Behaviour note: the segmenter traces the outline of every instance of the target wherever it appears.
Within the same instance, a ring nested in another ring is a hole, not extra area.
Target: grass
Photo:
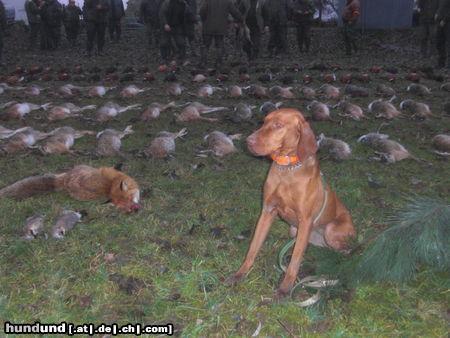
[[[281,277],[274,267],[278,252],[288,240],[286,224],[279,219],[275,222],[255,264],[245,281],[234,287],[228,287],[222,281],[238,268],[246,252],[261,206],[262,187],[270,162],[266,159],[252,157],[246,150],[244,139],[235,143],[241,151],[221,159],[196,157],[196,150],[204,148],[203,136],[214,130],[248,135],[259,126],[263,117],[257,112],[252,123],[235,124],[225,119],[219,123],[197,122],[173,124],[172,109],[153,122],[134,124],[135,133],[123,140],[122,152],[130,154],[144,148],[159,130],[179,131],[182,127],[188,127],[188,135],[178,141],[174,159],[154,160],[131,156],[123,169],[141,184],[143,211],[127,216],[99,202],[81,202],[73,200],[63,193],[49,194],[20,201],[0,200],[0,322],[27,323],[41,322],[112,323],[174,324],[178,336],[251,336],[261,324],[260,336],[307,336],[354,337],[415,336],[442,337],[448,334],[449,275],[418,265],[419,275],[413,282],[403,285],[385,282],[329,295],[319,306],[299,308],[292,301],[262,306],[261,299],[273,296]],[[315,135],[322,133],[348,141],[356,158],[339,163],[329,160],[320,152],[321,166],[327,181],[351,212],[358,231],[358,243],[379,227],[393,208],[404,204],[404,195],[417,194],[448,199],[449,173],[448,160],[431,153],[431,137],[439,133],[448,133],[448,117],[441,113],[441,107],[448,94],[438,90],[439,82],[423,80],[434,89],[431,97],[422,99],[442,118],[423,121],[395,120],[381,129],[427,163],[406,160],[390,165],[372,160],[373,152],[355,141],[360,135],[378,130],[381,120],[355,121],[339,119],[341,123],[311,122]],[[121,160],[117,158],[98,159],[91,156],[56,155],[42,156],[33,151],[26,154],[9,155],[0,159],[0,186],[36,173],[61,171],[76,164],[113,165]],[[44,239],[26,241],[20,238],[25,218],[45,211],[47,232],[62,209],[87,210],[89,216],[62,240]],[[399,80],[392,85],[399,91],[399,99],[414,98],[404,90],[409,82],[403,79],[407,71],[401,67],[415,59],[406,54],[403,59],[386,60],[381,52],[372,58],[350,59],[329,57],[328,62],[340,64],[344,70],[337,73],[338,77],[356,62],[364,70],[370,65],[393,65],[400,68]],[[140,111],[129,111],[119,116],[119,121],[91,125],[74,119],[48,125],[31,117],[46,115],[39,112],[30,114],[26,122],[43,131],[67,124],[80,128],[99,130],[110,128],[123,129]],[[157,80],[149,86],[156,88],[130,101],[144,104],[169,101],[158,89],[166,86],[163,74],[156,74]],[[324,261],[333,257],[327,250],[309,246],[304,259],[319,272],[326,272]],[[203,100],[205,104],[233,106],[240,101],[259,104],[263,101],[245,97],[241,100],[224,98],[222,94],[215,94],[212,98]],[[370,88],[371,97],[351,100],[365,107],[372,100],[375,84],[383,80],[372,74],[374,81],[363,85]],[[93,148],[94,138],[88,136],[75,142],[75,149],[88,151]],[[75,103],[99,104],[115,97],[117,90],[106,99],[75,98]],[[284,104],[299,109],[308,116],[305,100],[293,100]],[[46,64],[24,52],[23,66]],[[62,51],[47,56],[62,66],[67,64]],[[125,58],[123,51],[114,46],[110,64]],[[189,82],[190,74],[183,72],[176,75],[193,91],[196,87]],[[146,63],[141,50],[133,61],[134,67]],[[307,71],[314,77],[313,88],[320,87],[319,71]],[[35,102],[64,102],[62,99],[38,97]],[[88,69],[95,62],[75,58]],[[2,103],[13,99],[11,92],[2,95]],[[140,38],[128,32],[130,46]],[[175,100],[180,103],[193,99],[186,94]],[[292,75],[300,81],[306,71]],[[239,78],[235,69],[229,84]],[[314,56],[307,56],[304,65],[313,60]],[[15,127],[20,124],[12,122],[4,125]],[[147,86],[137,78],[137,86]],[[232,111],[213,115],[221,117]]]

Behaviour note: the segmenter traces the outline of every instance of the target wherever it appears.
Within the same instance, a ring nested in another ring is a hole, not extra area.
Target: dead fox
[[[139,187],[136,181],[127,175],[116,169],[111,167],[105,167],[95,168],[84,165],[80,165],[75,167],[67,172],[60,174],[47,174],[28,177],[0,189],[0,198],[25,198],[40,193],[64,190],[74,199],[84,201],[107,198],[109,202],[126,212],[137,211],[140,209],[139,201],[140,197]]]

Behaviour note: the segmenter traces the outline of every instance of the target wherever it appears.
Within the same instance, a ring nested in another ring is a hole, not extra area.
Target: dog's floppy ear
[[[300,162],[305,162],[308,158],[316,153],[318,149],[317,142],[313,132],[308,122],[304,118],[303,116],[299,114],[299,120],[298,124],[299,132],[299,141],[297,147],[297,155],[300,161]]]

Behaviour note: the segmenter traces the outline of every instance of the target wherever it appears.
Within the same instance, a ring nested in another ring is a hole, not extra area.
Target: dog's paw
[[[245,275],[243,274],[233,273],[225,279],[224,283],[230,285],[235,285],[242,281],[244,279]]]

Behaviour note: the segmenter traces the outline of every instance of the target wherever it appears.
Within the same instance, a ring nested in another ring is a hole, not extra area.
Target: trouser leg
[[[447,22],[444,27],[445,41],[446,62],[446,67],[449,68],[450,68],[450,22]]]
[[[259,27],[255,27],[251,29],[250,34],[251,32],[252,50],[252,60],[254,60],[258,58],[259,57],[259,53],[261,42],[261,32],[259,29]]]
[[[58,25],[53,27],[54,37],[54,41],[55,49],[59,47],[61,38],[61,25]]]
[[[272,25],[270,26],[271,28],[269,34],[268,49],[267,47],[270,56],[272,56],[275,54],[276,46],[277,35],[276,34],[276,25]]]
[[[201,57],[200,58],[200,66],[205,67],[207,64],[207,58],[208,50],[211,44],[212,40],[212,36],[210,35],[204,34],[202,37]]]
[[[284,22],[284,24],[279,26],[279,35],[280,41],[279,48],[279,52],[283,53],[287,53],[287,27]]]
[[[445,66],[446,56],[446,42],[445,25],[444,27],[440,26],[437,27],[436,36],[436,47],[438,54],[438,67],[441,68]]]
[[[427,24],[421,24],[420,27],[420,47],[421,55],[424,59],[425,58],[428,56],[428,51],[429,31],[429,25]]]
[[[74,23],[73,32],[73,44],[75,45],[77,41],[79,32],[79,24],[78,21],[75,25]]]
[[[190,24],[187,25],[186,30],[186,39],[189,45],[190,52],[193,57],[197,56],[197,54],[195,48],[195,25],[190,23]]]
[[[30,41],[30,46],[32,49],[35,45],[39,34],[40,24],[38,23],[30,23]]]
[[[40,34],[40,47],[43,51],[44,50],[48,48],[47,37],[45,25],[44,23],[41,23],[39,28]]]
[[[304,40],[305,52],[308,53],[310,48],[311,37],[311,33],[310,24],[305,24],[303,27],[304,36]]]
[[[222,35],[215,35],[214,38],[215,42],[216,54],[216,67],[219,68],[222,66],[223,58],[225,53],[224,36]]]
[[[116,41],[120,40],[121,36],[121,30],[120,19],[115,18],[111,18],[109,22],[109,32],[111,41]]]
[[[3,39],[3,32],[0,31],[0,65],[4,66],[3,65],[3,44],[4,46]]]
[[[148,46],[150,47],[152,46],[153,38],[153,28],[151,24],[150,23],[146,23],[146,33]]]
[[[176,29],[175,27],[171,33],[171,34],[175,43],[178,55],[178,59],[181,61],[184,61],[186,57],[186,35],[183,29],[178,27]]]
[[[351,24],[344,23],[343,34],[344,32],[344,41],[347,55],[351,55],[352,51],[352,48],[355,52],[357,50],[356,41],[356,34],[355,25],[353,24],[349,25]]]
[[[107,24],[109,36],[111,41],[115,40],[114,39],[114,22],[112,18],[110,19],[109,19]]]
[[[171,33],[169,32],[163,31],[161,32],[160,41],[160,51],[163,62],[167,63],[169,60],[171,56]]]
[[[108,24],[104,23],[98,23],[97,26],[97,48],[99,53],[101,53],[103,50],[104,45],[105,41],[106,25]]]
[[[117,36],[117,40],[120,40],[121,38],[121,23],[120,18],[118,21],[117,19],[116,28]]]
[[[86,28],[87,32],[87,43],[86,47],[88,55],[89,54],[91,54],[93,48],[94,42],[94,40],[97,34],[96,30],[96,26],[94,22],[87,22]]]
[[[296,28],[296,35],[298,47],[300,52],[303,52],[303,33],[302,28],[300,24],[298,24]]]
[[[52,26],[48,25],[47,28],[48,44],[49,49],[55,49],[58,47],[59,39],[59,33],[60,27],[58,26]]]

